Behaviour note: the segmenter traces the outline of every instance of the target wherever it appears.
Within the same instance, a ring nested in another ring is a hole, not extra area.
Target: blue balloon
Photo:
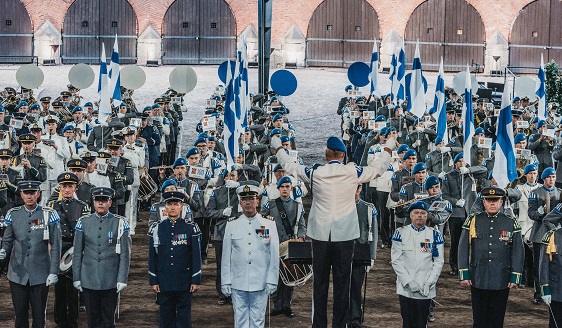
[[[270,84],[273,91],[279,95],[283,96],[287,96],[291,95],[296,91],[297,87],[297,80],[295,76],[290,71],[286,70],[278,70],[272,74],[270,80]]]
[[[369,84],[369,80],[370,66],[363,62],[354,62],[348,69],[347,76],[348,74],[348,79],[354,86],[359,87],[363,87]]]
[[[408,91],[409,89],[411,78],[411,74],[413,73],[407,73],[405,77],[405,87]],[[425,77],[426,76],[422,76],[422,81],[424,85],[424,92],[427,93],[428,85],[427,81]]]
[[[218,70],[218,74],[219,78],[222,82],[226,84],[227,70],[228,61],[224,61],[219,67]],[[230,61],[231,74],[234,75],[236,62],[231,60]]]

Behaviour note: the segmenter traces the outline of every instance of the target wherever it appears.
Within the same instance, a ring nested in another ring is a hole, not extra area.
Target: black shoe
[[[227,299],[225,298],[219,298],[217,304],[220,305],[226,305],[227,303]]]
[[[449,272],[449,275],[452,276],[457,276],[458,275],[458,271],[453,270]]]
[[[284,309],[283,312],[288,318],[292,318],[296,315],[295,314],[289,307],[288,309]]]
[[[381,249],[391,248],[390,247],[390,245],[385,243],[384,243],[382,244],[381,245]]]
[[[542,298],[534,298],[532,301],[533,304],[538,305],[543,303],[543,302]]]
[[[270,316],[276,316],[285,312],[282,310],[275,309],[271,311],[270,312]]]

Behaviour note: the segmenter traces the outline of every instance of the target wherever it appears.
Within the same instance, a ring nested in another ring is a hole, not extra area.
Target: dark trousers
[[[277,290],[273,293],[272,298],[274,305],[274,310],[286,310],[291,309],[291,305],[293,292],[293,287],[286,286],[280,277],[277,286]]]
[[[221,288],[221,267],[222,259],[223,241],[221,240],[214,240],[215,253],[216,259],[216,267],[217,271],[216,282],[216,290],[219,296],[219,298],[223,298],[226,299],[227,297],[222,293]]]
[[[45,315],[48,292],[48,288],[44,283],[34,286],[17,284],[11,281],[9,282],[11,291],[15,317],[15,328],[25,328],[29,327],[29,321],[28,316],[29,308],[31,305],[32,317],[32,328],[41,328],[45,327]]]
[[[117,205],[117,214],[121,216],[125,216],[126,208],[126,204],[121,204],[123,205]]]
[[[538,280],[539,274],[539,267],[541,251],[542,244],[540,243],[534,243],[533,241],[533,276],[536,278],[534,282],[534,298],[537,299],[541,299],[540,291],[539,278]]]
[[[376,204],[377,196],[377,189],[373,187],[369,187],[368,184],[364,184],[367,186],[367,191],[365,195],[366,199],[365,197],[366,201],[367,201],[373,204]]]
[[[327,304],[330,276],[330,268],[332,268],[333,280],[333,310],[332,327],[336,328],[345,327],[350,299],[350,291],[351,269],[355,240],[336,242],[313,240],[312,245],[313,269],[314,278],[313,293],[313,328],[327,327]]]
[[[349,314],[350,316],[349,323],[354,324],[361,325],[362,313],[362,290],[366,272],[365,271],[366,267],[359,265],[353,265],[352,268],[351,280],[350,295],[350,309]]]
[[[164,292],[162,291],[158,294],[158,298],[160,306],[160,328],[191,328],[192,325],[191,320],[191,293],[188,291]]]
[[[449,225],[449,229],[451,238],[451,243],[449,257],[449,263],[452,271],[458,271],[458,247],[462,230],[462,226],[464,222],[464,219],[459,217],[451,217],[448,221]]]
[[[500,290],[485,290],[471,287],[471,296],[473,311],[473,328],[492,328],[503,327],[506,308],[509,292],[508,288]]]
[[[207,218],[201,217],[197,218],[194,218],[195,223],[198,225],[201,232],[201,250],[202,260],[206,260],[207,258],[209,239],[210,241],[210,221],[212,220]]]
[[[118,295],[115,288],[106,290],[94,290],[83,288],[83,293],[86,309],[87,323],[89,328],[111,328],[115,327],[114,319],[118,300]]]
[[[73,280],[65,275],[59,275],[57,284],[55,286],[54,319],[59,328],[78,328],[78,316],[79,302],[78,291],[73,286]]]
[[[533,267],[533,250],[529,247],[527,243],[524,243],[525,253],[525,263],[524,267],[523,280],[525,284],[525,285],[529,287],[534,286],[534,281],[535,279]]]
[[[562,302],[552,301],[550,305],[549,316],[549,328],[559,328],[562,322]]]
[[[414,299],[399,295],[399,300],[402,320],[403,320],[402,328],[425,328],[427,325],[427,317],[428,317],[431,300],[429,299]]]
[[[379,233],[383,244],[391,245],[392,229],[390,223],[390,212],[386,204],[389,196],[388,192],[377,191],[377,200],[376,204],[375,204],[379,214],[379,223],[380,221]]]

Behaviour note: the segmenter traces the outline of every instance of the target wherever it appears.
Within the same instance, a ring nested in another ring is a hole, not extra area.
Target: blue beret
[[[277,100],[279,99],[275,96],[274,96],[270,98],[270,102],[272,102]]]
[[[515,135],[514,140],[514,144],[520,143],[521,142],[525,140],[526,140],[526,135],[522,133],[517,133],[519,134]]]
[[[366,101],[366,98],[363,96],[357,96],[355,100],[357,102],[362,101]]]
[[[384,135],[386,138],[392,131],[396,131],[396,128],[392,126],[390,127],[388,127],[386,133]],[[382,131],[381,129],[381,133],[382,135]]]
[[[556,172],[553,167],[548,167],[543,171],[541,175],[541,179],[545,179],[551,175],[555,175],[556,173]]]
[[[417,201],[413,203],[408,207],[408,213],[415,209],[421,209],[426,211],[427,213],[429,206],[428,208],[428,204],[422,201]]]
[[[160,105],[158,104],[154,104],[150,107],[153,109],[160,108]]]
[[[520,97],[517,96],[513,98],[512,103],[516,102],[521,100]]]
[[[78,111],[82,111],[82,107],[78,106],[77,106],[73,108],[72,113],[73,114],[74,114]]]
[[[244,132],[250,132],[251,130],[249,126],[245,126],[247,127],[244,127]]]
[[[161,187],[161,192],[163,193],[166,187],[170,186],[171,185],[176,185],[177,187],[177,184],[175,180],[167,179],[169,180],[164,181],[164,182]]]
[[[352,89],[354,87],[351,85],[347,85],[344,90],[347,91]]]
[[[65,125],[63,129],[63,133],[70,130],[74,131],[75,129],[76,128],[72,125],[68,124],[66,125]]]
[[[93,107],[93,103],[92,102],[88,102],[84,104],[84,107]]]
[[[143,109],[143,114],[145,112],[154,109],[150,106],[145,106]]]
[[[536,165],[534,164],[527,164],[524,169],[524,174],[527,174],[532,171],[537,171],[538,169]]]
[[[388,127],[383,127],[379,132],[380,135],[386,136],[388,132]]]
[[[484,134],[484,129],[480,127],[478,128],[476,128],[474,133],[475,135],[478,134]]]
[[[434,186],[439,184],[439,178],[435,176],[428,176],[423,186],[425,190],[427,190]]]
[[[417,124],[420,123],[420,118],[416,118],[414,121],[413,125],[415,126],[419,125]]]
[[[541,128],[542,126],[546,125],[546,121],[544,120],[540,120],[538,123],[537,128]]]
[[[280,179],[279,179],[276,186],[278,187],[276,188],[280,188],[281,185],[285,183],[287,183],[292,184],[292,183],[291,179],[287,176],[284,176]]]
[[[37,109],[41,109],[41,106],[38,104],[34,104],[28,109],[32,110]]]
[[[498,143],[494,142],[491,147],[491,150],[495,151],[496,150],[496,146],[497,144]]]
[[[344,143],[340,138],[333,136],[332,136],[328,138],[327,143],[327,148],[332,150],[344,152],[344,153],[347,152],[347,149]]]
[[[287,136],[284,135],[280,137],[280,139],[282,143],[289,142],[290,140],[291,139]]]
[[[277,114],[274,115],[272,121],[273,122],[280,119],[284,119],[283,118],[282,114],[277,113]]]
[[[208,138],[208,134],[205,130],[205,132],[199,133],[198,137],[196,138],[198,139],[202,138],[206,139]]]
[[[206,139],[209,141],[216,141],[215,136],[210,136]]]
[[[200,143],[205,143],[207,142],[205,138],[199,137],[200,138],[196,139],[193,145],[193,146],[197,146]]]
[[[273,172],[275,172],[279,170],[280,169],[282,169],[282,166],[280,164],[276,164],[273,170]]]
[[[187,152],[185,158],[189,158],[191,155],[200,154],[199,150],[197,148],[193,147],[194,148],[190,148]]]
[[[29,106],[27,102],[25,101],[20,101],[20,104],[19,102],[18,107],[27,106]]]
[[[397,152],[399,155],[401,152],[408,151],[410,149],[408,145],[406,144],[402,144],[398,147]]]
[[[415,150],[413,149],[408,149],[404,155],[403,154],[402,160],[406,160],[409,157],[413,156],[417,156],[417,154]]]
[[[456,163],[461,159],[463,159],[463,153],[460,153],[456,155],[454,159],[454,163]]]
[[[427,170],[425,163],[421,162],[417,163],[416,163],[412,171],[412,174],[415,174],[423,170]]]
[[[92,114],[99,114],[99,110],[95,109],[97,110],[93,110]]]
[[[212,100],[220,100],[218,101],[222,100],[221,96],[217,95],[216,95],[212,97]]]
[[[531,123],[537,123],[539,119],[538,120],[538,116],[536,116],[532,119]]]
[[[0,106],[0,113],[4,113],[5,111],[5,109],[2,105],[1,103]]]
[[[375,122],[386,121],[387,121],[387,119],[384,115],[380,115],[375,118]]]
[[[490,180],[493,178],[493,170],[491,170],[488,175],[487,179]]]
[[[282,134],[282,130],[278,128],[274,128],[270,133],[269,136],[272,136],[276,134]]]
[[[178,166],[184,165],[188,165],[187,159],[182,157],[178,157],[174,162],[172,166],[172,168],[176,168]]]

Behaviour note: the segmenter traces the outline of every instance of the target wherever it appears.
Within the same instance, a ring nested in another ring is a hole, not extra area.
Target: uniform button
[[[31,225],[31,222],[29,222],[29,225]]]
[[[173,247],[171,247],[171,250],[173,250]]]
[[[490,229],[493,229],[493,227],[490,227]]]
[[[248,222],[248,224],[251,224],[251,222]]]
[[[27,254],[27,257],[29,257],[29,254]]]
[[[248,243],[248,245],[251,245],[251,243]]]
[[[489,255],[490,254],[493,252],[489,251]]]
[[[251,233],[248,233],[248,235],[251,235]]]
[[[490,246],[492,246],[492,243],[489,243]]]
[[[493,260],[489,259],[489,263],[490,262]]]
[[[494,236],[490,235],[490,239],[491,238]]]
[[[248,252],[249,255],[251,255],[251,252]]]
[[[171,258],[173,258],[173,255],[171,255]]]
[[[98,234],[98,238],[101,238],[100,234],[99,236]]]
[[[99,230],[102,230],[101,226],[100,228],[99,226]]]
[[[251,262],[248,263],[251,264]]]
[[[102,261],[98,259],[98,262],[100,262]]]
[[[172,267],[174,264],[175,263],[171,263]]]
[[[98,252],[99,255],[101,255],[101,252]]]
[[[100,245],[102,244],[98,244],[98,247],[102,246]]]

